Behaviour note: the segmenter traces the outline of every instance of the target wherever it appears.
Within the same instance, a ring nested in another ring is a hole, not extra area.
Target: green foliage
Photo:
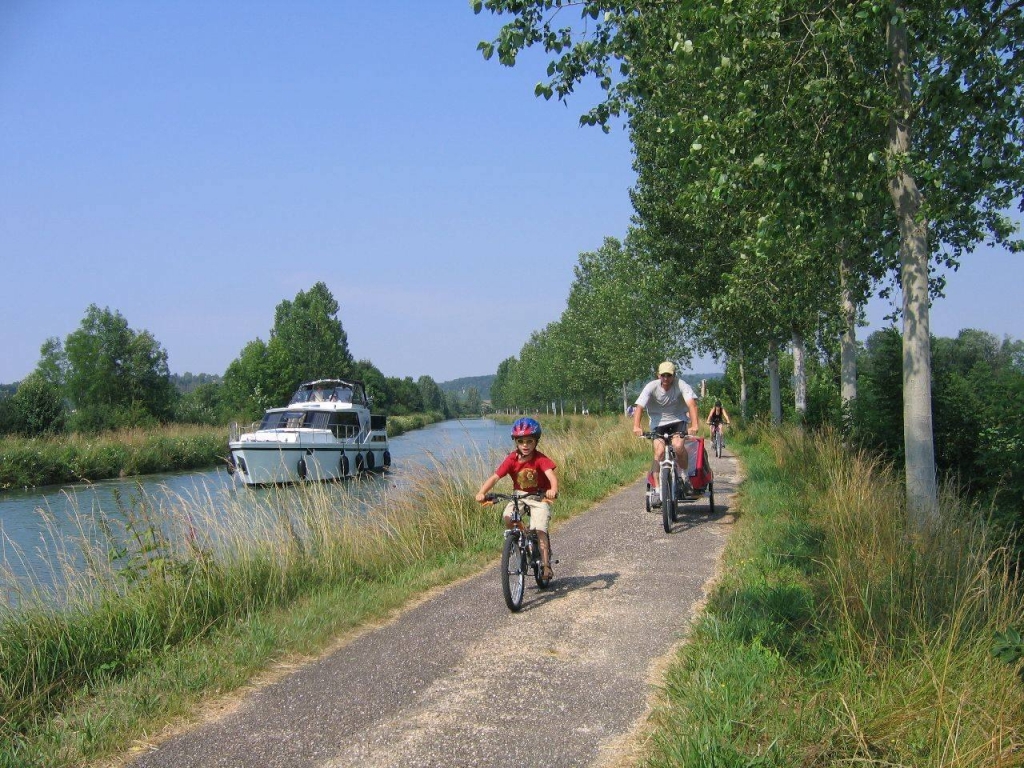
[[[173,421],[177,423],[199,424],[211,426],[227,423],[230,419],[226,413],[224,398],[224,386],[216,382],[207,382],[196,385],[178,399],[175,405]]]
[[[932,401],[937,466],[942,475],[956,480],[965,492],[976,498],[992,500],[1014,526],[1024,524],[1020,510],[1024,508],[1024,349],[1024,343],[1005,339],[1001,342],[989,333],[965,328],[956,339],[933,338]],[[871,334],[860,362],[859,392],[852,418],[853,433],[860,442],[900,464],[903,458],[903,425],[901,368],[902,342],[899,332],[891,329]]]
[[[581,1],[582,23],[565,22],[563,4],[546,0],[480,0],[472,8],[510,17],[494,39],[478,46],[484,57],[512,67],[523,50],[537,45],[549,56],[546,81],[536,85],[535,95],[564,100],[590,78],[605,92],[601,101],[582,115],[579,122],[609,130],[612,117],[627,115],[638,177],[632,194],[638,229],[650,257],[675,269],[677,296],[700,297],[681,308],[700,348],[753,362],[795,334],[833,333],[847,318],[842,300],[864,301],[875,282],[898,272],[907,307],[905,350],[908,392],[926,392],[928,295],[942,284],[927,281],[931,261],[952,265],[982,241],[1020,250],[1024,244],[1005,212],[1024,195],[1024,19],[1012,0],[811,6],[801,3],[731,0],[726,4]],[[909,497],[916,514],[933,515],[935,504],[930,405],[918,396],[904,402],[911,424],[904,438]]]
[[[29,437],[48,434],[56,434],[64,431],[67,415],[62,390],[35,372],[20,383],[14,395],[2,401],[5,412],[3,432],[10,433],[18,433]]]
[[[68,426],[73,431],[91,431],[156,424],[170,419],[176,396],[169,379],[166,352],[148,331],[133,331],[120,313],[90,305],[78,329],[67,336],[63,343],[56,339],[48,339],[41,349],[42,357],[37,370],[38,379],[59,388],[72,409]]]
[[[300,291],[293,301],[284,300],[275,309],[275,321],[268,344],[258,339],[247,344],[238,358],[230,364],[224,376],[226,408],[248,420],[258,419],[267,408],[284,405],[300,383],[321,378],[352,376],[355,368],[347,343],[347,336],[338,317],[339,305],[324,283],[318,282],[308,292]]]

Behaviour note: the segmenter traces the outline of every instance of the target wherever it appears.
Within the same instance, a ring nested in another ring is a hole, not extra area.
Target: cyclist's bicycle
[[[542,577],[542,559],[536,531],[529,529],[523,518],[530,514],[529,506],[522,501],[528,498],[540,501],[544,500],[543,494],[531,494],[515,493],[511,494],[489,493],[485,495],[485,503],[493,504],[498,501],[508,501],[512,503],[511,527],[505,531],[501,562],[502,590],[507,607],[514,612],[519,611],[522,606],[525,589],[526,574],[531,570],[539,588],[546,588],[551,581]],[[549,552],[551,566],[559,561],[553,558],[553,552]]]
[[[684,441],[696,441],[697,469],[701,470],[701,476],[708,479],[698,488],[683,480],[677,471],[676,456],[671,437],[667,438],[656,432],[645,432],[642,436],[648,439],[663,439],[665,443],[665,456],[658,466],[658,487],[653,486],[652,477],[648,475],[645,505],[648,512],[661,508],[663,527],[666,533],[672,533],[672,525],[679,520],[679,503],[697,500],[707,493],[709,499],[709,511],[714,514],[714,494],[709,463],[703,439],[690,436],[683,436]]]
[[[721,458],[724,445],[724,440],[721,422],[710,424],[711,437],[714,453],[717,458]]]

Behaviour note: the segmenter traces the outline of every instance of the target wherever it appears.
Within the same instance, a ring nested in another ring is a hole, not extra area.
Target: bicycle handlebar
[[[687,433],[673,433],[673,435],[666,436],[656,432],[643,432],[641,437],[648,439],[666,439],[666,437],[670,437],[677,435],[684,439],[696,439],[697,435],[691,435]]]
[[[492,503],[501,500],[510,501],[514,499],[532,499],[538,501],[545,501],[544,493],[521,493],[517,494],[493,493],[489,493],[484,496],[485,503]]]

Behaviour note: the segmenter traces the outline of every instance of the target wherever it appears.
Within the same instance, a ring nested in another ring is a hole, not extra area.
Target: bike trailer
[[[703,490],[713,479],[713,473],[707,458],[704,437],[686,441],[686,448],[688,455],[689,479],[691,487],[696,491]]]

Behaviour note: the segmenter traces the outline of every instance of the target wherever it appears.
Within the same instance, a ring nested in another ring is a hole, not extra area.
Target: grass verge
[[[216,508],[212,500],[181,499],[178,509],[162,507],[159,521],[141,499],[119,534],[85,552],[77,586],[70,585],[59,609],[30,601],[0,614],[0,766],[71,766],[116,756],[138,739],[178,719],[189,719],[204,699],[238,689],[276,662],[319,654],[347,631],[383,617],[426,590],[455,580],[498,557],[500,525],[495,510],[474,503],[474,491],[497,463],[493,457],[467,456],[458,472],[451,461],[432,472],[418,472],[407,487],[384,486],[365,515],[339,514],[346,507],[335,486],[301,486],[280,491],[301,498],[298,512],[282,514],[271,493],[265,503]],[[559,464],[561,499],[554,507],[555,521],[572,517],[623,484],[633,481],[649,460],[648,447],[633,437],[620,419],[566,419],[567,428],[560,434],[546,424],[543,449]]]
[[[747,470],[740,501],[741,521],[727,548],[722,575],[702,616],[666,676],[663,705],[656,711],[645,766],[1024,766],[1024,690],[1021,661],[1009,664],[996,658],[993,648],[1000,633],[1024,626],[1020,584],[1009,566],[1008,551],[992,540],[979,514],[948,493],[942,500],[942,520],[931,532],[909,532],[899,477],[864,455],[851,455],[834,436],[808,436],[796,431],[731,436],[730,446],[742,454]]]

